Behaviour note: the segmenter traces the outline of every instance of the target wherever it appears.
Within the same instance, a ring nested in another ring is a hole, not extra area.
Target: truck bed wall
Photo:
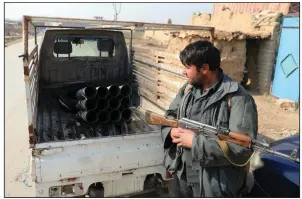
[[[41,73],[41,82],[46,85],[60,84],[74,82],[86,82],[97,81],[111,83],[118,83],[129,82],[131,78],[131,68],[128,59],[128,53],[122,32],[99,30],[50,30],[46,31],[43,43],[41,47],[40,63]],[[107,36],[113,39],[115,44],[115,56],[112,58],[90,57],[78,57],[70,59],[67,57],[55,57],[53,53],[54,43],[57,35],[72,35],[91,36]]]

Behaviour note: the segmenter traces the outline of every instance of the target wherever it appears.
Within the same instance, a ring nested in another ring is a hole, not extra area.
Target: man
[[[245,133],[252,138],[256,138],[257,132],[258,120],[256,104],[251,96],[243,87],[226,75],[225,75],[220,67],[220,51],[207,41],[198,41],[188,45],[180,54],[180,60],[185,67],[182,73],[188,78],[188,82],[181,88],[165,114],[169,118],[180,118],[185,117],[212,126],[218,126],[230,129],[232,131]],[[251,150],[229,142],[224,142],[224,145],[216,138],[205,136],[187,129],[173,128],[162,126],[162,137],[164,142],[165,156],[165,165],[168,170],[174,174],[174,183],[172,189],[172,193],[173,197],[239,197],[243,195],[246,183],[247,163],[252,153]]]

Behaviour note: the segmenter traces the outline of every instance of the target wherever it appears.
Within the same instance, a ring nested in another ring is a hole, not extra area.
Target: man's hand
[[[193,137],[195,133],[193,131],[186,129],[178,128],[178,138],[173,139],[173,137],[171,136],[173,140],[171,141],[176,144],[178,145],[176,146],[183,146],[188,148],[192,148],[192,145]]]
[[[170,137],[171,135],[172,140],[176,139],[180,137],[180,133],[181,133],[179,129],[180,128],[172,128],[170,132]]]

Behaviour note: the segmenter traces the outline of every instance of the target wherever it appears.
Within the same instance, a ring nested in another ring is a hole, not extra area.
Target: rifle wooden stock
[[[240,145],[247,148],[249,147],[250,143],[248,142],[243,141],[234,139],[234,138],[229,137],[231,136],[227,136],[219,134],[218,135],[219,140],[224,141],[232,142],[232,143]]]
[[[236,132],[229,132],[228,135],[229,136],[220,134],[217,135],[220,140],[223,141],[228,141],[248,148],[249,147],[251,142],[251,138],[249,136],[242,133]],[[146,113],[146,122],[149,124],[155,125],[159,125],[168,126],[176,128],[178,127],[178,121],[165,118],[164,116],[147,110]]]
[[[249,147],[251,143],[251,139],[252,141],[251,137],[243,133],[237,132],[229,132],[229,137],[239,142],[241,142],[244,144],[239,144],[245,147]]]
[[[240,145],[247,148],[251,148],[253,150],[259,150],[269,154],[273,154],[286,159],[299,163],[300,159],[295,156],[291,155],[290,156],[273,150],[271,149],[270,145],[256,140],[245,134],[240,132],[231,132],[227,129],[216,127],[211,126],[193,121],[186,118],[183,118],[179,120],[173,120],[165,118],[163,115],[157,114],[150,111],[146,111],[146,120],[147,124],[168,126],[176,128],[180,125],[181,126],[188,126],[185,128],[199,131],[207,133],[211,133],[218,136],[219,140],[224,141],[231,142],[235,144]],[[240,166],[246,166],[250,159],[242,165],[242,163],[238,164],[231,161],[228,154],[229,148],[225,142],[218,142],[224,153],[226,157],[233,165]],[[297,148],[292,152],[297,154]]]
[[[153,125],[159,125],[168,126],[176,128],[178,127],[178,122],[175,120],[168,119],[161,115],[150,111],[146,111],[145,118],[147,123]]]

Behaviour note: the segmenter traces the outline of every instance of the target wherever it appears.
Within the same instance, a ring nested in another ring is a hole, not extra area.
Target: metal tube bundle
[[[105,123],[109,122],[110,118],[109,116],[109,112],[107,111],[101,111],[100,113],[99,111],[98,119],[100,123]]]
[[[98,100],[94,98],[95,99],[90,99],[80,100],[77,102],[76,107],[81,110],[86,111],[93,110],[97,108],[98,104]]]
[[[82,118],[85,121],[89,123],[93,123],[97,122],[98,118],[98,113],[95,111],[80,111],[79,113],[78,111],[78,116]]]
[[[130,86],[126,85],[121,86],[119,87],[121,91],[121,95],[124,97],[128,97],[132,94],[132,90]]]
[[[105,87],[100,86],[96,88],[98,97],[101,99],[105,99],[109,94],[109,90]]]
[[[122,113],[122,119],[127,122],[131,121],[132,117],[130,116],[132,116],[132,112],[131,109],[127,108],[123,110]]]
[[[111,98],[109,102],[110,106],[110,108],[113,110],[115,110],[119,109],[119,108],[121,104],[121,100],[118,98]]]
[[[86,99],[90,99],[95,98],[97,94],[96,89],[94,86],[90,86],[83,88],[77,91],[76,96],[78,99],[82,100]]]
[[[109,107],[109,101],[106,99],[100,99],[98,103],[97,110],[100,111],[104,111],[108,109]]]
[[[126,85],[116,86],[118,85],[112,85],[108,87],[107,87],[109,91],[109,94],[107,98],[109,102],[109,105],[108,109],[110,121],[108,122],[117,123],[123,121],[127,121],[127,122],[131,121],[132,111],[128,108],[132,105],[131,98],[132,90],[130,86]]]
[[[97,122],[98,118],[98,111],[96,111],[96,109],[98,106],[98,102],[97,91],[96,87],[92,86],[88,86],[86,87],[81,89],[77,91],[76,96],[76,97],[78,100],[76,106],[79,111],[77,115],[82,119],[87,122],[89,123],[93,123]]]
[[[109,91],[109,95],[112,97],[118,97],[120,93],[120,89],[119,86],[115,85],[110,85],[112,86],[107,87]]]
[[[131,99],[130,97],[124,97],[121,102],[121,108],[123,122],[124,121],[128,122],[131,121],[132,117],[130,116],[132,116],[132,112],[131,109],[129,109],[131,105],[132,104]]]
[[[125,97],[123,98],[122,98],[121,102],[121,106],[124,108],[129,108],[130,107],[132,102],[131,103],[131,98],[129,97]]]
[[[109,117],[111,121],[111,122],[115,123],[120,121],[122,117],[122,115],[120,111],[118,110],[112,110],[109,115]]]
[[[116,85],[112,85],[107,87],[101,86],[93,87],[95,86],[88,86],[77,91],[76,96],[78,100],[76,106],[79,111],[78,114],[83,120],[89,123],[93,123],[97,122],[104,123],[117,123],[123,121],[127,122],[131,121],[132,112],[129,108],[132,104],[131,100],[132,88],[128,85],[122,85],[120,86]]]

